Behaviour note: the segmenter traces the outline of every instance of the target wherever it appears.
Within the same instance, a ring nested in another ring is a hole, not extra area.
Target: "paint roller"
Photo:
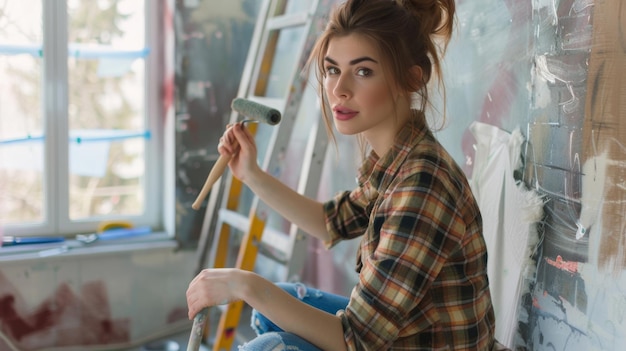
[[[243,122],[260,122],[272,125],[278,124],[281,120],[281,115],[279,111],[264,105],[242,98],[235,98],[230,105],[232,109],[245,117]],[[198,210],[214,184],[224,172],[231,158],[231,157],[220,155],[209,174],[197,198],[192,205],[193,210]]]

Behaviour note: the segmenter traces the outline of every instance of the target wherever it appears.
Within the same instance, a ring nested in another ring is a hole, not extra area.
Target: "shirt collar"
[[[426,124],[423,112],[416,111],[414,117],[409,120],[400,130],[394,139],[394,143],[391,148],[384,156],[380,157],[372,150],[362,164],[359,170],[358,177],[359,185],[372,190],[383,189],[389,186],[390,183],[397,173],[409,154],[424,138],[430,132]]]

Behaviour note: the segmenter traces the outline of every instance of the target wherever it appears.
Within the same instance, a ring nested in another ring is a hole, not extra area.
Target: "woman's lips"
[[[338,106],[332,109],[337,120],[344,121],[349,120],[355,117],[358,113],[358,111],[352,110],[348,108]]]

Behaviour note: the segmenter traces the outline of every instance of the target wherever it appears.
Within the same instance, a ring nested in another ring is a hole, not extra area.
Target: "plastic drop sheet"
[[[470,129],[476,139],[473,175],[470,183],[482,213],[484,235],[488,251],[488,272],[493,303],[496,316],[496,338],[505,345],[511,345],[517,328],[517,308],[521,293],[526,287],[525,280],[535,268],[534,262],[530,259],[538,241],[536,226],[543,216],[543,202],[539,195],[514,179],[514,171],[521,167],[521,148],[524,142],[523,136],[517,129],[510,134],[494,126],[479,122],[472,122]]]

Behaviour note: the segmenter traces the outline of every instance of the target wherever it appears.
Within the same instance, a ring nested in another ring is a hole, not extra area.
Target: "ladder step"
[[[267,20],[267,29],[270,30],[282,29],[288,27],[298,26],[302,26],[306,24],[306,22],[309,18],[309,14],[303,12],[301,13],[297,13],[278,16],[273,17]]]
[[[265,226],[261,241],[256,243],[260,253],[280,263],[284,264],[288,263],[289,259],[290,248],[292,244],[292,241],[289,234]],[[244,233],[249,230],[250,220],[251,219],[237,212],[223,208],[218,211],[219,220]]]
[[[289,263],[289,260],[286,254],[282,251],[278,250],[274,247],[265,242],[257,243],[258,253],[279,263],[285,265]]]
[[[235,211],[230,210],[223,208],[218,211],[218,219],[226,223],[230,226],[242,232],[246,232],[249,226],[250,220],[249,218]]]

